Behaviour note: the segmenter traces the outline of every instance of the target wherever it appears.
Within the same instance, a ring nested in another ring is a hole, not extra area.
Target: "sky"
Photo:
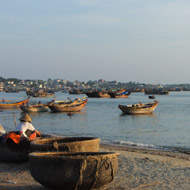
[[[190,83],[190,24],[189,20],[190,16],[190,0],[52,0],[0,0],[0,76],[5,78],[34,79],[65,79],[71,81],[79,80],[84,81],[104,79],[108,81],[116,80],[119,82],[127,82],[131,81],[135,82],[157,84],[173,84]]]

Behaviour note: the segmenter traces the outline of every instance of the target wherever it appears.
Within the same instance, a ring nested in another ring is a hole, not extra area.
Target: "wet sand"
[[[100,151],[112,151],[117,152],[120,154],[118,158],[119,164],[117,176],[114,179],[114,181],[99,189],[102,190],[168,190],[173,189],[177,190],[186,189],[190,190],[190,154],[186,154],[175,152],[155,150],[150,150],[133,148],[129,147],[125,148],[121,147],[116,147],[108,145],[101,145]],[[48,190],[49,188],[44,187],[34,180],[30,174],[28,167],[28,163],[10,163],[0,162],[0,190]]]

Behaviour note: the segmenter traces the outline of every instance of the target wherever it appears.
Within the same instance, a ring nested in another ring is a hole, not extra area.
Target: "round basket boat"
[[[118,167],[118,154],[111,152],[80,152],[76,153],[62,152],[34,152],[29,154],[29,166],[30,172],[34,179],[38,182],[44,186],[55,189],[78,190],[88,190],[100,187],[112,181],[117,173]]]
[[[28,155],[30,151],[30,142],[32,142],[26,139],[24,139],[18,144],[14,143],[11,139],[9,139],[5,142],[7,143],[4,143],[0,141],[0,161],[9,162],[23,162],[28,161]],[[42,134],[42,137],[37,137],[37,138],[32,141],[34,141],[38,139],[42,139],[43,137],[48,138],[53,137],[50,135]]]
[[[30,142],[26,140],[27,141],[23,141],[18,144],[15,143],[11,141],[9,141],[5,143],[0,142],[0,161],[9,162],[23,162],[28,160],[28,156],[30,149]]]
[[[51,152],[55,151],[74,152],[98,152],[99,150],[99,148],[100,138],[90,137],[57,137],[53,138],[48,138],[38,139],[30,143],[31,152],[45,152],[49,151]]]

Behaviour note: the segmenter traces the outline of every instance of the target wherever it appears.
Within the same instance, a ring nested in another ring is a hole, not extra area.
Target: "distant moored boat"
[[[30,98],[29,98],[25,100],[23,100],[18,102],[10,101],[1,102],[0,105],[0,109],[9,109],[10,107],[10,109],[14,108],[18,108],[22,105],[28,103]]]
[[[151,94],[164,95],[168,95],[169,94],[169,90],[165,89],[148,89],[144,91],[146,95],[147,94]]]
[[[159,102],[160,101],[155,101],[151,103],[148,103],[144,104],[140,103],[132,105],[126,105],[128,106],[123,105],[119,105],[118,108],[122,110],[121,111],[125,114],[150,114],[154,111],[157,106]]]

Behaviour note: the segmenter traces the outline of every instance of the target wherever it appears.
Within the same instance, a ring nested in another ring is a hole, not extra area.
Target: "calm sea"
[[[136,146],[150,148],[159,148],[163,149],[176,147],[190,150],[190,92],[170,92],[170,95],[157,95],[156,98],[160,103],[152,115],[143,115],[139,116],[127,115],[122,115],[121,109],[118,109],[118,105],[122,104],[126,105],[140,102],[144,103],[149,102],[148,96],[143,93],[132,93],[127,99],[95,98],[89,98],[86,107],[82,112],[74,114],[70,116],[65,113],[53,113],[51,112],[30,114],[33,120],[33,125],[43,133],[50,134],[54,134],[70,136],[87,136],[100,137],[102,142],[114,144]],[[15,126],[13,112],[15,113],[17,123],[18,125],[21,113],[20,108],[16,110],[3,110],[0,114],[0,122],[6,130],[13,130]],[[13,93],[8,93],[0,92],[0,99],[6,99],[19,101],[24,99],[27,97],[25,92]],[[58,92],[55,95],[56,100],[66,100],[68,97],[73,99],[77,98],[81,98],[86,95],[71,95],[66,93]],[[31,103],[36,103],[40,100],[44,103],[52,100],[52,98],[31,98]]]

